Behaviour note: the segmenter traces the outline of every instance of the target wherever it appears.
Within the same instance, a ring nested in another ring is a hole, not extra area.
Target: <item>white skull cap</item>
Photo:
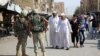
[[[53,11],[53,13],[57,13],[57,11]]]
[[[65,16],[65,13],[61,13],[61,16]]]
[[[34,9],[34,12],[37,13],[41,13],[38,9]]]

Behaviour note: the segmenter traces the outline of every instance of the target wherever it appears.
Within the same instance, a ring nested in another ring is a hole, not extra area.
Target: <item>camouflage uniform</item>
[[[39,42],[41,49],[41,50],[43,54],[43,56],[45,56],[45,49],[43,41],[43,37],[44,33],[43,31],[37,31],[37,32],[33,30],[32,31],[33,37],[34,49],[35,56],[37,56],[38,52],[37,53],[38,49],[38,42]],[[35,20],[33,18],[38,19],[41,17],[39,15],[35,15],[33,16],[32,20]],[[34,27],[34,24],[33,26],[34,23],[32,23],[32,27]]]
[[[22,23],[21,22],[17,17],[14,25],[15,36],[17,37],[18,41],[16,48],[16,56],[20,56],[19,55],[20,46],[23,46],[21,47],[22,49],[22,56],[27,56],[26,53],[26,49],[25,51],[26,46],[28,33],[27,34],[26,25],[23,23]],[[20,29],[16,26],[19,25],[21,28],[21,24],[23,25],[22,30],[20,27]]]

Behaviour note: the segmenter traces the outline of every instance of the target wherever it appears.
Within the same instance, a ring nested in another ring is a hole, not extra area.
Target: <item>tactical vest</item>
[[[44,24],[43,20],[39,15],[35,15],[35,17],[34,15],[31,22],[32,24],[32,32],[43,32],[44,30]]]
[[[20,31],[24,31],[26,27],[25,26],[22,22],[21,23],[19,19],[17,19],[15,23],[15,27],[14,25],[15,30],[19,32]]]

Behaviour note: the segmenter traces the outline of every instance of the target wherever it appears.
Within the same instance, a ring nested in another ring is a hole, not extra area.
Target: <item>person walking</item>
[[[58,48],[58,44],[60,44],[56,42],[58,42],[57,38],[58,39],[57,33],[57,29],[59,20],[59,18],[57,14],[58,13],[54,11],[52,15],[49,19],[49,28],[50,32],[49,30],[50,34],[49,32],[50,40],[50,46],[51,44],[53,48]]]
[[[80,29],[79,33],[80,41],[80,47],[84,47],[85,37],[86,23],[87,25],[84,15],[81,15],[80,18]]]
[[[92,38],[90,39],[96,39],[97,37],[97,32],[99,25],[99,18],[98,18],[94,15],[92,20],[89,21],[92,22]]]
[[[31,31],[33,35],[34,51],[35,55],[36,56],[38,56],[38,42],[39,42],[41,49],[43,55],[41,56],[46,56],[45,51],[45,47],[43,42],[43,38],[46,38],[44,36],[44,32],[45,28],[44,30],[45,26],[45,23],[47,23],[47,20],[43,18],[38,14],[37,15],[37,11],[36,10],[33,14],[33,16],[31,22],[31,27],[32,25]]]
[[[88,19],[89,23],[88,21],[89,28],[89,32],[91,35],[92,31],[92,23],[91,19],[92,21],[94,17],[92,15],[88,15]]]
[[[17,37],[18,41],[16,48],[16,56],[20,56],[19,50],[20,52],[20,45],[22,49],[22,56],[28,56],[26,53],[26,48],[25,50],[27,41],[28,34],[29,34],[27,29],[28,27],[29,26],[25,24],[25,18],[20,16],[21,15],[16,15],[15,18],[14,27],[15,37]]]
[[[60,48],[64,49],[65,47],[67,51],[68,49],[69,51],[70,45],[69,41],[70,43],[69,39],[70,41],[69,36],[72,32],[71,26],[68,19],[66,18],[64,13],[62,13],[61,16],[59,23],[58,28],[59,35],[58,35],[60,39],[60,41],[58,43],[60,44]]]
[[[70,23],[71,23],[72,31],[73,31],[72,36],[72,42],[75,48],[76,46],[78,49],[79,45],[78,47],[79,37],[78,38],[79,30],[79,24],[78,17],[75,15],[73,15],[73,17]],[[75,43],[75,41],[76,41],[76,42]]]

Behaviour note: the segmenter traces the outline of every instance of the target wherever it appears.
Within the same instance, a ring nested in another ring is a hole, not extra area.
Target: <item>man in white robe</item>
[[[89,15],[88,19],[89,23],[88,21],[89,28],[89,32],[92,33],[92,21],[90,20],[94,19],[92,15]]]
[[[58,17],[56,12],[53,12],[53,14],[49,19],[49,28],[50,32],[49,30],[50,42],[50,46],[51,44],[54,49],[56,47],[57,49],[57,30],[59,19],[59,17]]]
[[[69,39],[71,35],[72,31],[71,26],[68,19],[66,18],[64,13],[62,13],[61,16],[61,21],[60,19],[58,29],[59,35],[58,33],[59,37],[59,40],[60,38],[59,43],[59,47],[62,48],[66,48],[66,50],[69,50],[70,45],[70,41],[69,40],[71,39]]]

